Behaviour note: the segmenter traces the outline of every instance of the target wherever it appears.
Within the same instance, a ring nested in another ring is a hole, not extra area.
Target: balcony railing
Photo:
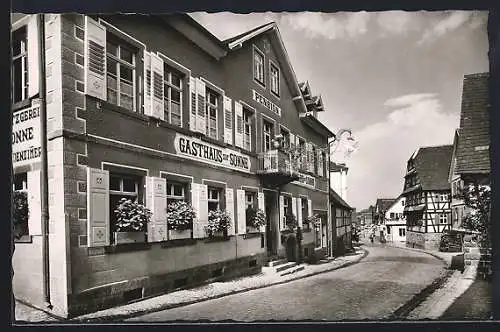
[[[277,149],[273,149],[266,152],[260,153],[258,157],[258,164],[257,173],[263,175],[268,175],[277,176],[272,180],[276,180],[272,182],[288,183],[299,179],[299,170],[297,164],[293,160],[291,154],[285,152]]]

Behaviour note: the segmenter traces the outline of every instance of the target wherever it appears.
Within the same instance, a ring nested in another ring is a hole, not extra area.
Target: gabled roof
[[[457,156],[457,173],[461,174],[490,173],[490,147],[489,98],[488,73],[478,73],[464,76],[460,123],[460,138],[458,143]]]
[[[344,201],[333,189],[330,189],[330,196],[331,202],[332,202],[337,205],[339,205],[347,209],[352,210],[353,208],[349,206],[349,204]]]
[[[455,131],[453,145],[452,157],[451,159],[449,171],[448,180],[451,184],[453,178],[456,173],[456,157],[458,145],[459,135],[459,129],[456,129]]]
[[[453,145],[440,145],[442,146],[420,147],[414,158],[415,169],[420,182],[420,186],[422,190],[446,190],[450,189],[450,185],[448,181],[449,167],[451,160]]]
[[[379,211],[384,212],[388,210],[389,208],[396,200],[395,198],[378,198],[376,202],[376,209],[378,208]]]
[[[329,166],[329,171],[332,172],[344,170],[348,171],[348,168],[345,163],[337,163],[330,161]]]
[[[259,34],[261,29],[267,30],[268,27],[272,27],[272,25],[276,23],[274,22],[271,22],[264,24],[248,31],[244,32],[240,34],[222,41],[224,44],[228,45],[233,42],[240,39],[244,39],[248,36],[253,35],[251,34],[255,33]]]
[[[387,208],[385,211],[387,211],[394,207],[395,205],[399,204],[402,199],[403,199],[405,198],[401,195],[395,199],[393,203],[389,206]]]

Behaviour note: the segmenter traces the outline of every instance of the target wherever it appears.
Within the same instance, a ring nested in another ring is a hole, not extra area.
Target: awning
[[[421,204],[421,205],[405,207],[404,210],[404,212],[412,212],[423,211],[425,208],[425,204]]]

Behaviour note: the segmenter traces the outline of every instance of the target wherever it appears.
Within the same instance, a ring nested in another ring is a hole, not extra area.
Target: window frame
[[[448,214],[444,213],[440,213],[442,214],[439,214],[439,223],[440,225],[447,224],[448,224]]]
[[[289,149],[290,147],[290,130],[282,125],[280,125],[280,133],[283,137],[282,144],[281,142],[281,147],[285,149]],[[286,138],[288,139],[285,139]]]
[[[164,69],[163,78],[164,94],[163,98],[164,106],[164,121],[172,125],[177,126],[181,128],[183,127],[183,114],[184,100],[183,96],[184,94],[186,77],[184,73],[178,70],[164,61]],[[172,90],[176,90],[179,94],[180,98],[179,103],[179,124],[172,124]],[[177,86],[172,83],[172,78],[173,74],[179,75],[180,85],[181,86]],[[166,76],[168,72],[168,79]]]
[[[243,149],[247,150],[248,151],[252,151],[252,131],[254,112],[250,110],[243,105],[242,104],[243,114]],[[246,138],[247,132],[246,134],[247,124],[249,127],[248,140],[249,148],[247,148],[246,143]],[[248,124],[247,122],[248,119]]]
[[[269,59],[269,73],[270,87],[270,91],[272,95],[279,99],[280,97],[280,91],[281,87],[280,80],[280,69],[279,67],[273,60]],[[273,88],[273,69],[275,69],[277,73],[277,90],[276,92]]]
[[[112,31],[106,26],[106,101],[111,104],[118,106],[128,111],[137,112],[138,108],[137,105],[137,69],[137,59],[140,51],[137,46]],[[122,93],[120,84],[122,79],[120,70],[122,65],[127,68],[132,70],[132,110],[122,105],[121,100],[121,95]],[[110,74],[109,67],[109,61],[110,57],[112,61],[116,61],[116,78],[115,79],[117,83],[115,92],[117,102],[115,103],[110,100],[109,93],[110,85],[108,79],[109,75],[114,76],[115,74]],[[123,48],[131,52],[132,58],[132,63],[130,63],[125,60],[121,59],[121,49]],[[109,42],[117,46],[117,55],[110,53],[108,46]]]
[[[263,118],[262,121],[262,136],[263,148],[263,152],[271,151],[273,149],[272,142],[274,130],[274,125],[275,124],[270,121]],[[267,150],[266,147],[266,137],[269,137],[269,147]],[[266,124],[270,125],[269,126],[269,132],[266,132]]]
[[[257,83],[264,88],[266,87],[265,76],[265,55],[257,46],[253,45],[252,61],[253,75],[253,81]],[[257,69],[256,62],[256,55],[260,56],[262,60],[261,66],[262,70],[262,77],[261,81],[257,76],[257,74],[256,67]]]
[[[177,202],[181,201],[184,202],[188,202],[188,187],[187,189],[188,184],[178,181],[174,181],[166,179],[166,193],[167,207],[171,202],[169,204],[169,200],[173,200]],[[175,186],[179,186],[181,187],[182,195],[180,196],[175,195]],[[172,191],[172,193],[169,193],[169,185],[171,185]]]
[[[11,104],[17,104],[29,99],[29,79],[28,48],[28,28],[27,23],[18,26],[13,30],[11,30],[11,39],[12,37],[11,46],[11,55],[10,59],[11,65],[11,88],[12,100]],[[16,100],[14,91],[16,86],[15,82],[14,65],[14,61],[21,59],[21,99]],[[20,39],[21,45],[21,49],[20,53],[14,56],[13,44],[14,35],[21,30],[25,30],[23,32],[24,39]]]
[[[205,93],[205,97],[206,131],[206,136],[213,139],[217,140],[219,137],[219,114],[220,101],[221,95],[208,87],[207,86]],[[215,137],[211,136],[211,120],[210,113],[211,109],[215,110]],[[214,104],[210,103],[210,95],[214,95],[216,103]]]
[[[211,186],[207,186],[207,202],[208,212],[212,211],[216,211],[210,209],[210,203],[214,203],[218,204],[216,210],[221,210],[224,208],[221,206],[222,202],[221,196],[222,197],[223,188],[219,187]],[[212,195],[210,194],[217,191],[218,195],[217,200],[210,196]]]

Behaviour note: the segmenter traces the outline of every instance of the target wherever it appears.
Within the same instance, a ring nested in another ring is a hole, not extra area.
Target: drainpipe
[[[38,14],[38,46],[39,80],[39,91],[41,131],[41,205],[42,239],[43,274],[43,293],[44,303],[47,308],[51,309],[52,305],[50,299],[50,277],[49,254],[49,217],[48,198],[49,194],[48,189],[48,162],[47,139],[47,122],[46,99],[46,84],[45,61],[45,21],[44,14]]]
[[[327,172],[328,190],[327,188],[328,193],[328,197],[327,202],[328,202],[327,215],[327,224],[326,222],[327,230],[327,249],[328,255],[329,257],[333,257],[333,226],[332,217],[331,204],[330,195],[331,181],[330,176],[331,178],[331,172],[329,168],[330,164],[330,148],[331,144],[335,141],[328,142],[328,138],[327,140],[328,146],[327,161]]]

